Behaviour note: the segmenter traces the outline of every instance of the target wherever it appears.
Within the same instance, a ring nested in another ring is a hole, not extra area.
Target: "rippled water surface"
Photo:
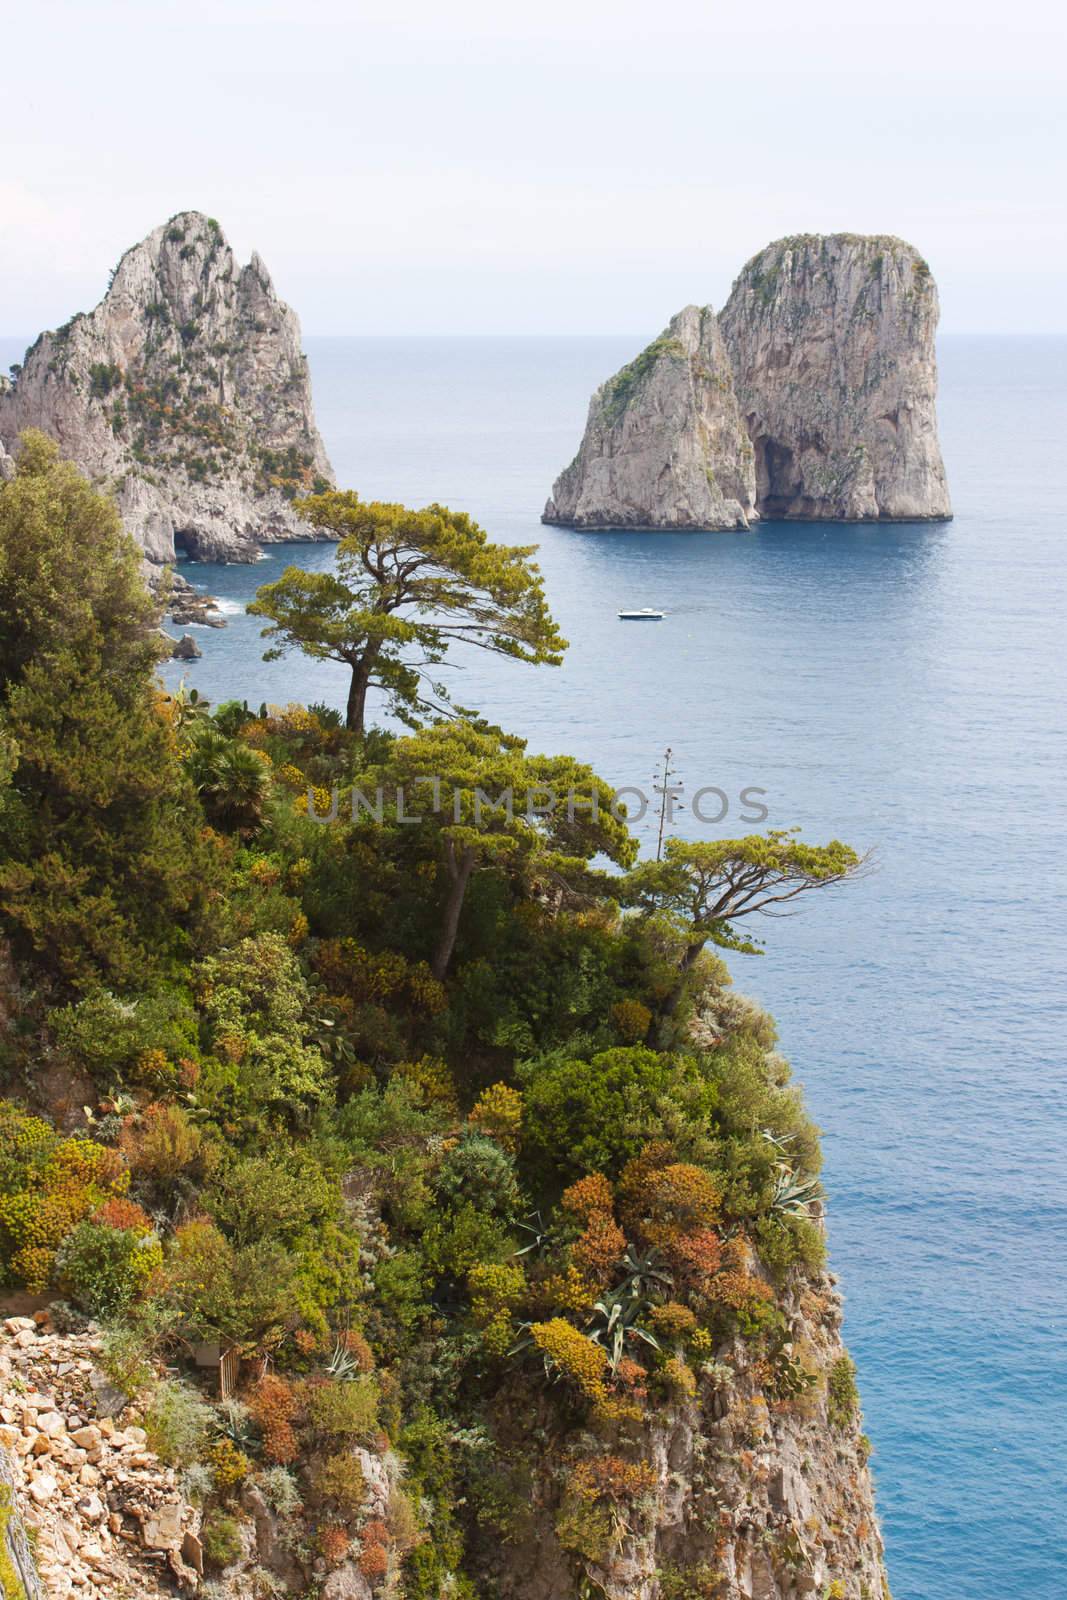
[[[467,508],[500,540],[538,543],[551,604],[572,644],[562,670],[472,660],[456,676],[456,694],[543,748],[579,753],[615,783],[647,783],[667,741],[688,787],[765,788],[771,822],[877,849],[877,873],[792,920],[765,925],[767,956],[731,958],[737,984],[768,1004],[824,1134],[834,1262],[848,1295],[846,1333],[858,1363],[897,1600],[1060,1600],[1067,1591],[1065,1546],[1067,1156],[1064,1146],[1065,931],[1064,632],[1067,621],[1067,344],[1050,341],[946,340],[941,353],[943,442],[957,516],[951,525],[870,528],[768,524],[747,535],[585,535],[538,526],[550,482],[576,449],[589,392],[634,352],[638,341],[309,341],[319,420],[340,481],[367,496]],[[296,659],[265,667],[244,601],[289,561],[328,564],[325,548],[285,547],[254,567],[183,569],[234,608],[225,633],[199,632],[206,654],[185,675],[206,694],[283,701],[342,697],[341,673]],[[617,609],[650,604],[670,613],[662,624],[622,625]]]

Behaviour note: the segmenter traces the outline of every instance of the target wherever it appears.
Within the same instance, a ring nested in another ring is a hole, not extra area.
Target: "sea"
[[[704,788],[722,793],[677,813],[672,830],[700,838],[749,832],[741,791],[759,788],[768,826],[798,827],[809,841],[840,838],[874,855],[867,877],[760,927],[766,954],[730,957],[736,986],[767,1006],[823,1135],[832,1260],[846,1297],[845,1335],[856,1359],[896,1600],[1062,1600],[1067,1593],[1067,1160],[1065,1104],[1067,889],[1065,634],[1067,627],[1067,340],[954,337],[940,342],[940,426],[956,519],[948,524],[864,526],[764,522],[746,534],[581,533],[541,526],[539,516],[554,478],[576,453],[590,392],[641,347],[642,339],[307,339],[318,420],[340,484],[369,497],[468,510],[497,541],[536,546],[551,608],[571,645],[560,669],[458,654],[449,680],[455,699],[527,738],[532,749],[576,754],[616,786],[651,790],[668,747],[684,800]],[[255,566],[182,565],[185,576],[220,599],[228,627],[196,630],[204,658],[165,669],[212,699],[344,703],[344,671],[295,656],[264,664],[259,621],[243,613],[256,588],[291,564],[328,568],[331,547],[273,546]],[[662,623],[619,622],[620,608],[662,608]],[[646,846],[655,849],[655,808],[637,824]],[[0,360],[18,360],[24,341],[0,341]]]

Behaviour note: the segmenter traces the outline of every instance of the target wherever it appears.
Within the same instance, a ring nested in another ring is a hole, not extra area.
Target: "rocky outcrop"
[[[800,235],[772,243],[744,267],[719,318],[733,365],[738,397],[755,450],[759,504],[763,516],[816,520],[941,520],[952,515],[937,433],[935,334],[938,317],[937,290],[928,265],[912,246],[891,236]]]
[[[799,235],[770,245],[744,267],[717,322],[710,308],[684,310],[656,342],[594,394],[579,455],[557,481],[542,521],[580,528],[745,528],[756,516],[813,520],[943,520],[952,514],[937,434],[935,336],[938,313],[937,291],[927,265],[914,248],[893,237]]]
[[[172,561],[177,549],[207,560],[253,560],[261,542],[319,537],[293,513],[292,495],[332,481],[331,469],[314,421],[308,372],[296,316],[278,297],[260,257],[240,266],[215,220],[185,211],[158,228],[121,258],[105,297],[92,313],[77,315],[60,330],[42,334],[27,353],[13,385],[0,395],[0,438],[10,452],[22,428],[39,427],[99,486],[113,492],[128,529],[153,563]]]
[[[841,1304],[832,1275],[824,1274],[796,1288],[779,1303],[787,1321],[787,1338],[776,1361],[759,1358],[739,1339],[694,1370],[695,1392],[661,1408],[641,1429],[625,1428],[597,1459],[615,1484],[640,1483],[640,1493],[627,1503],[623,1495],[614,1527],[602,1526],[568,1487],[568,1474],[549,1468],[531,1487],[528,1510],[517,1518],[508,1547],[485,1553],[485,1569],[503,1600],[552,1600],[576,1592],[609,1600],[652,1600],[712,1596],[717,1600],[883,1600],[889,1593],[861,1419],[854,1391],[852,1365],[840,1340]],[[565,1453],[550,1433],[539,1449],[547,1463]],[[585,1574],[585,1587],[574,1588],[575,1556]],[[529,1427],[545,1425],[548,1416],[528,1419]]]
[[[675,316],[663,334],[592,396],[585,434],[577,457],[558,479],[543,513],[543,522],[585,529],[730,529],[747,527],[755,512],[755,480],[752,451],[734,395],[729,362],[712,309],[690,306]]]

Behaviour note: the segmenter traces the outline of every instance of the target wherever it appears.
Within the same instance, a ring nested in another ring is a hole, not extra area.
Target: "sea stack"
[[[123,255],[102,301],[92,313],[76,315],[59,330],[42,334],[28,352],[13,384],[0,393],[0,443],[13,451],[20,430],[33,426],[52,436],[94,484],[113,493],[128,529],[152,563],[170,562],[179,550],[199,559],[253,561],[261,542],[317,537],[292,510],[293,494],[332,483],[332,472],[314,420],[307,363],[295,313],[279,299],[259,256],[240,267],[217,222],[197,212],[182,212]]]
[[[935,333],[938,319],[938,294],[929,267],[916,248],[893,236],[798,235],[771,244],[745,265],[720,316],[722,334],[733,364],[736,390],[756,456],[758,504],[764,517],[809,520],[945,520],[952,514],[937,434]]]
[[[662,335],[593,394],[585,434],[577,457],[557,480],[543,515],[543,522],[585,529],[734,529],[747,527],[755,512],[754,455],[735,398],[728,356],[712,309],[689,306],[674,317]]]
[[[594,395],[579,455],[558,479],[542,521],[586,529],[744,529],[757,517],[804,520],[875,521],[945,520],[951,508],[937,434],[935,334],[938,316],[937,291],[928,265],[913,247],[893,237],[800,235],[771,244],[745,265],[717,322],[711,308],[686,308],[663,335]]]

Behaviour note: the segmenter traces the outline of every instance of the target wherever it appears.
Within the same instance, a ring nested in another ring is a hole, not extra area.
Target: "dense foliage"
[[[787,1369],[775,1286],[818,1265],[817,1144],[763,1013],[733,996],[722,963],[699,948],[723,929],[722,908],[685,905],[695,861],[677,846],[662,869],[605,875],[597,858],[630,868],[636,851],[621,820],[548,803],[529,814],[472,798],[508,785],[607,793],[594,774],[569,758],[530,757],[520,742],[472,720],[426,726],[405,738],[347,729],[329,708],[205,706],[155,689],[152,610],[113,512],[37,438],[0,496],[0,916],[6,951],[0,1007],[0,1266],[8,1285],[51,1290],[108,1324],[111,1372],[140,1396],[152,1441],[206,1503],[205,1553],[216,1570],[240,1552],[241,1489],[253,1481],[278,1513],[302,1571],[355,1559],[367,1580],[411,1599],[492,1593],[485,1563],[523,1508],[537,1445],[511,1424],[516,1415],[584,1441],[562,1490],[556,1533],[579,1571],[618,1538],[621,1505],[647,1492],[647,1468],[617,1452],[619,1439],[648,1411],[694,1392],[695,1369],[738,1336]],[[180,1363],[204,1340],[249,1356],[239,1403],[213,1409],[187,1382],[152,1377],[158,1357]],[[444,802],[414,827],[397,820],[396,790],[438,775]],[[774,836],[763,853],[820,877],[826,861]],[[308,813],[381,787],[384,805],[341,808],[329,827]],[[835,1416],[852,1404],[844,1371],[833,1376]],[[371,1487],[377,1463],[389,1485],[385,1499]]]

